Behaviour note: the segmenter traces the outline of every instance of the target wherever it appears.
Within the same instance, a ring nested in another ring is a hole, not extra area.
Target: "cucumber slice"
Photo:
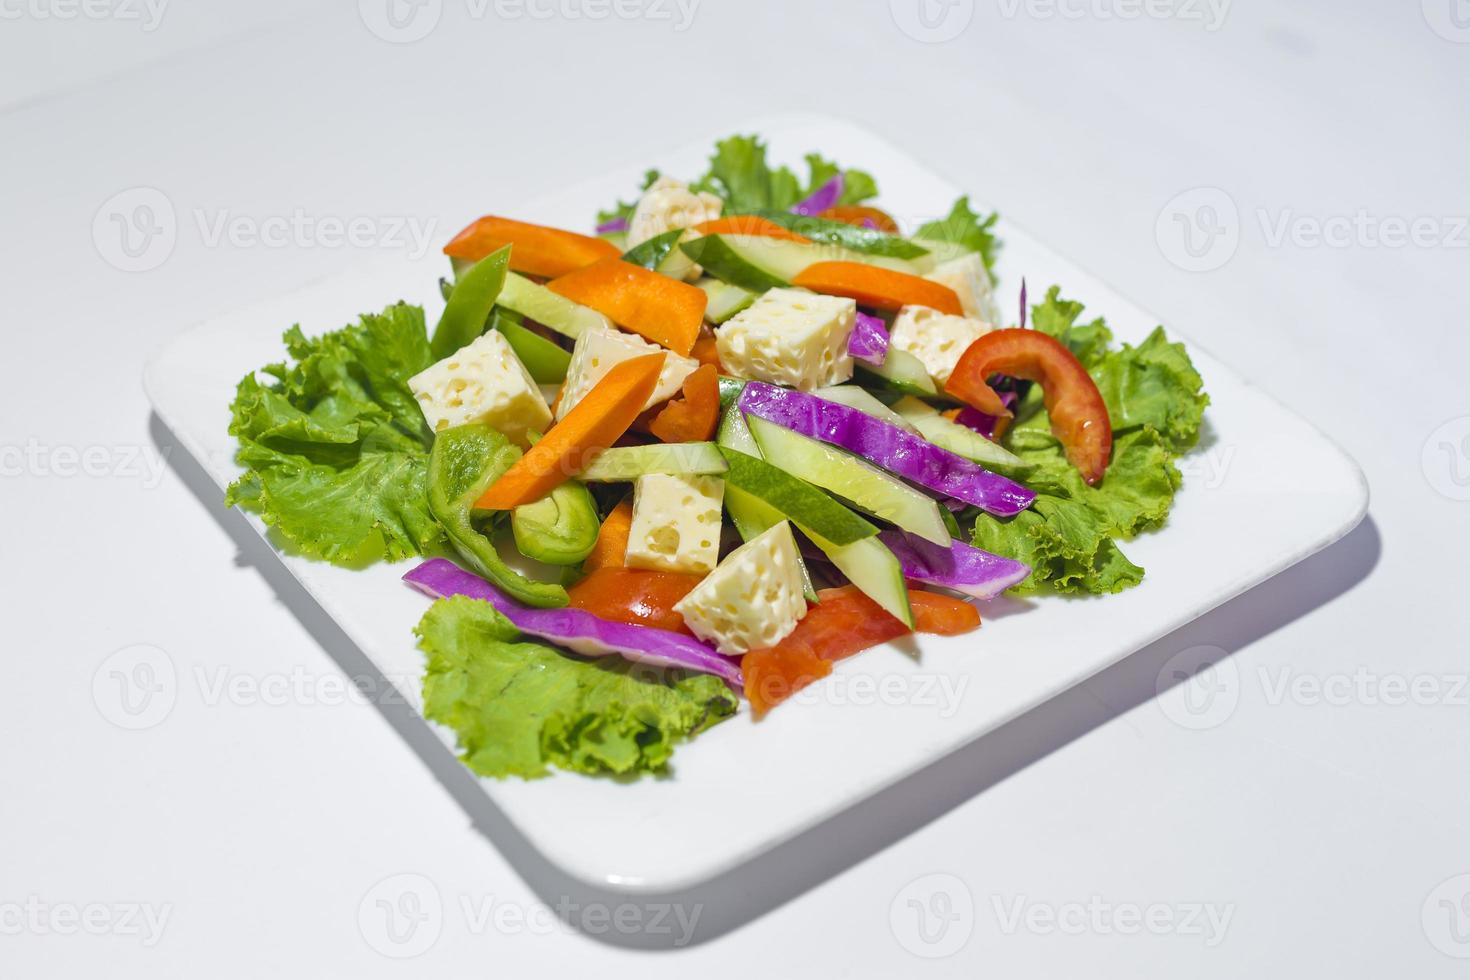
[[[781,211],[759,210],[756,214],[783,227],[813,240],[841,246],[867,255],[882,256],[910,261],[916,265],[929,253],[925,247],[901,236],[833,220]]]
[[[743,414],[739,410],[736,402],[733,398],[725,408],[717,434],[716,441],[719,447],[733,450],[762,459],[761,451],[750,431]]]
[[[762,459],[726,448],[723,453],[729,468],[725,474],[726,488],[735,487],[759,499],[795,523],[805,531],[809,530],[832,542],[842,545],[876,535],[877,528],[813,486],[790,475]]]
[[[1004,475],[1012,476],[1029,472],[1035,466],[968,427],[944,418],[937,409],[915,398],[905,397],[893,404],[893,410],[905,418],[923,438],[940,447],[976,462]]]
[[[626,251],[622,256],[622,261],[642,267],[651,271],[658,271],[661,265],[670,254],[676,251],[678,242],[683,233],[683,229],[674,229],[649,239]]]
[[[511,319],[513,315],[504,310],[496,310],[491,319],[492,328],[499,331],[537,384],[559,384],[565,380],[571,354],[560,346]]]
[[[757,417],[748,417],[746,421],[766,460],[791,475],[834,493],[867,512],[937,544],[949,546],[951,538],[934,500],[855,456]]]
[[[922,361],[909,352],[890,346],[882,365],[873,365],[857,359],[853,362],[855,367],[871,376],[878,378],[882,385],[903,394],[931,397],[938,395],[938,390]]]
[[[613,329],[613,324],[607,317],[597,311],[572,301],[515,273],[507,273],[504,285],[497,299],[498,304],[574,340],[588,329],[602,328]]]
[[[602,452],[577,478],[585,482],[626,482],[648,474],[665,474],[686,476],[723,474],[729,467],[717,446],[711,442],[687,442],[610,448]]]
[[[911,242],[927,250],[927,254],[913,261],[913,264],[921,275],[926,275],[941,263],[969,254],[973,250],[954,242],[916,238]]]
[[[749,541],[784,519],[784,515],[757,497],[726,482],[724,505],[742,540]],[[760,451],[733,399],[727,403],[717,435],[717,443],[720,448],[734,450],[756,458],[760,457]],[[803,583],[803,591],[808,602],[815,604],[819,602],[813,581],[804,559],[798,554],[798,564]],[[744,383],[739,382],[733,394],[737,397]]]
[[[900,564],[895,555],[876,537],[865,538],[847,545],[840,546],[824,540],[803,528],[804,532],[840,571],[846,575],[857,588],[910,628],[915,627],[908,591]]]
[[[913,425],[906,419],[863,388],[853,385],[845,384],[816,389],[811,393],[816,397],[852,408],[909,432],[917,432]]]
[[[721,324],[752,304],[757,297],[756,293],[718,279],[706,277],[699,280],[696,284],[706,293],[707,301],[705,319],[714,324]]]
[[[751,291],[760,292],[788,285],[799,273],[814,263],[825,261],[850,261],[877,266],[915,275],[915,264],[904,260],[878,255],[871,255],[824,243],[809,244],[757,235],[715,234],[680,243],[682,251],[713,276]]]

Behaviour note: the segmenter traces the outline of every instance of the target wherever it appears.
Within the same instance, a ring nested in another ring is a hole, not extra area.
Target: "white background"
[[[513,976],[596,971],[602,975],[1024,976],[1463,975],[1470,944],[1470,874],[1464,553],[1470,516],[1470,396],[1466,382],[1470,190],[1470,11],[1462,1],[1161,3],[1136,18],[1127,0],[934,2],[926,30],[913,2],[753,3],[643,4],[644,17],[592,19],[578,4],[496,7],[446,0],[426,37],[404,44],[375,35],[382,4],[183,3],[76,9],[63,0],[0,0],[0,331],[0,541],[6,682],[0,690],[0,976]],[[540,905],[598,900],[564,885],[531,854],[495,850],[372,705],[336,702],[342,642],[150,415],[138,378],[148,354],[190,324],[356,264],[364,254],[306,234],[280,246],[209,240],[214,221],[292,216],[435,220],[440,241],[464,219],[750,116],[788,109],[835,112],[883,133],[1160,316],[1322,427],[1362,463],[1374,493],[1368,521],[1341,543],[806,838],[806,846],[682,898],[681,914],[737,926],[673,951],[648,909],[572,911],[586,929],[550,928]],[[180,688],[169,714],[141,732],[121,729],[93,689],[141,643],[166,653]],[[174,249],[147,271],[123,272],[105,204],[137,186],[160,190],[178,216]],[[378,901],[407,885],[442,908],[406,947],[383,935]],[[1190,684],[1154,695],[1174,656],[1199,645],[1225,649],[1213,702]],[[312,695],[215,694],[212,684],[227,678],[305,678]],[[1190,272],[1177,218],[1232,231]],[[1424,217],[1420,244],[1384,245],[1382,232]],[[1311,239],[1322,224],[1347,233],[1340,245]],[[155,936],[135,907],[167,918]]]

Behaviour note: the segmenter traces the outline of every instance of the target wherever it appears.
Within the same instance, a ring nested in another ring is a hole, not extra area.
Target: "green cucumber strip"
[[[499,331],[535,381],[539,384],[557,384],[564,381],[570,361],[570,353],[555,343],[516,322],[502,310],[497,310],[492,317],[492,328]]]
[[[788,272],[783,277],[779,254],[754,246],[747,247],[747,241],[758,236],[716,235],[705,236],[681,243],[680,248],[690,259],[704,268],[705,272],[733,285],[757,294],[789,285],[789,277],[797,273],[814,259],[799,260],[793,271],[790,262],[783,263]]]
[[[626,482],[648,474],[692,475],[715,475],[723,473],[729,468],[724,457],[714,442],[688,442],[611,448],[602,452],[577,478],[585,482]]]
[[[622,256],[622,261],[640,266],[651,271],[657,271],[666,258],[676,249],[679,239],[684,233],[684,229],[674,229],[644,241],[625,252]]]
[[[734,486],[759,499],[803,528],[810,529],[825,539],[841,545],[876,535],[877,528],[810,484],[796,478],[762,459],[731,449],[721,449],[730,469],[725,473],[726,487]]]
[[[869,376],[879,379],[877,383],[900,393],[925,397],[936,397],[939,392],[922,361],[908,352],[890,345],[883,364],[876,366],[854,358],[854,366]]]
[[[721,324],[751,305],[757,297],[756,293],[718,279],[706,277],[695,283],[706,293],[707,301],[705,319],[714,324]]]
[[[758,536],[785,519],[784,515],[760,499],[736,487],[727,484],[725,488],[724,505],[743,541],[748,541]],[[804,596],[809,603],[819,604],[819,598],[804,558],[798,553],[796,557],[799,571],[802,580]]]
[[[761,459],[761,451],[750,431],[744,415],[739,411],[737,402],[733,397],[725,408],[716,437],[716,441],[719,447],[733,450]],[[734,394],[738,399],[738,391]]]
[[[747,416],[746,421],[766,460],[788,474],[823,488],[869,513],[937,544],[949,545],[952,540],[935,501],[897,478],[846,452],[754,416]]]
[[[906,419],[923,438],[940,447],[976,462],[1004,475],[1013,476],[1034,470],[1034,465],[968,427],[944,418],[936,408],[915,398],[905,396],[894,403],[893,410]]]
[[[836,545],[802,527],[804,532],[838,569],[844,573],[857,588],[910,628],[915,627],[908,591],[900,563],[890,550],[877,537],[865,538],[847,545]]]
[[[947,261],[964,256],[973,250],[955,242],[917,238],[911,241],[927,250],[927,254],[915,260],[914,264],[921,275],[926,275],[939,265]]]
[[[574,340],[588,329],[603,328],[611,330],[614,325],[607,317],[593,309],[576,303],[518,274],[511,272],[506,274],[504,285],[497,300],[498,304]]]
[[[928,254],[928,249],[911,240],[875,229],[862,227],[818,217],[801,215],[783,211],[759,210],[756,214],[781,226],[813,240],[841,246],[860,253],[911,261],[921,259]]]

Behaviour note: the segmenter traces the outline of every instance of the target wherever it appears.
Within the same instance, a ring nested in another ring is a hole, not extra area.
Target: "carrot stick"
[[[700,332],[707,296],[697,287],[615,258],[608,258],[550,281],[546,286],[558,294],[599,311],[620,325],[683,356],[689,355]]]
[[[849,297],[864,305],[883,309],[896,310],[906,305],[921,305],[954,315],[963,315],[963,310],[955,292],[947,286],[916,276],[862,263],[835,261],[813,263],[792,279],[793,284],[816,292]]]
[[[665,443],[695,442],[709,440],[714,434],[720,411],[718,377],[718,369],[705,363],[694,371],[682,383],[682,396],[667,403],[649,425],[649,432]]]
[[[691,351],[691,356],[702,364],[706,364],[714,366],[718,372],[721,368],[718,353],[716,340],[712,334],[702,334],[696,341]]]
[[[505,510],[541,498],[577,473],[589,462],[593,451],[607,448],[625,433],[656,387],[666,354],[660,352],[630,359],[613,367],[571,411],[485,491],[475,504],[476,509]]]
[[[626,549],[631,527],[632,513],[632,501],[625,499],[610,511],[601,525],[596,544],[584,563],[583,570],[588,573],[604,568],[624,568]]]
[[[544,277],[555,277],[620,253],[616,246],[606,240],[563,230],[495,216],[484,216],[465,228],[443,248],[444,253],[452,257],[477,261],[504,245],[512,245],[510,268],[517,272]]]
[[[755,215],[725,216],[707,221],[695,226],[695,230],[703,234],[722,234],[755,235],[787,240],[802,243],[811,243],[810,239],[783,227],[768,219]]]
[[[819,217],[860,227],[871,227],[890,234],[896,234],[900,231],[897,223],[889,213],[875,207],[859,205],[838,205],[820,212]]]

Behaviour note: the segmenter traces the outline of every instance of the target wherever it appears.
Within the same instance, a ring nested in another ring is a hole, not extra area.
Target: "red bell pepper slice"
[[[1100,481],[1109,463],[1112,445],[1112,430],[1107,406],[1086,368],[1061,342],[1036,330],[1011,328],[993,331],[980,337],[964,351],[945,387],[946,393],[989,415],[1008,418],[1012,414],[987,382],[991,376],[998,374],[1030,380],[1041,386],[1053,433],[1062,444],[1068,458],[1090,486]]]

